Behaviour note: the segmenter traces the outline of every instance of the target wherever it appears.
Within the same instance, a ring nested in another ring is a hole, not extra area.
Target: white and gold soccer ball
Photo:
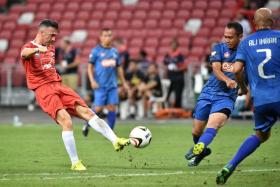
[[[150,144],[150,143],[152,139],[152,134],[150,130],[147,127],[143,126],[138,126],[131,130],[129,137],[131,144],[135,146],[137,148],[143,148]]]

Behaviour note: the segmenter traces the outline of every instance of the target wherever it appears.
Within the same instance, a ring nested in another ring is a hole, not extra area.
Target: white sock
[[[62,131],[62,138],[67,151],[72,163],[73,164],[77,162],[79,160],[78,157],[76,149],[75,140],[73,135],[73,131]]]
[[[104,120],[101,119],[96,115],[88,121],[88,123],[93,129],[101,134],[106,138],[113,143],[115,143],[117,139],[117,136],[116,135]]]

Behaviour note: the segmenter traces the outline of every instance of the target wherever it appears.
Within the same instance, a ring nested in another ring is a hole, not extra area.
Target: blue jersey
[[[280,33],[279,31],[264,29],[266,30],[260,30],[250,35],[240,43],[237,53],[236,57],[236,61],[240,61],[244,63],[246,75],[247,75],[255,107],[266,104],[280,101]]]
[[[119,54],[116,48],[105,48],[100,45],[98,45],[94,48],[93,48],[89,57],[89,63],[93,64],[94,68],[94,78],[99,85],[99,87],[108,87],[106,88],[113,87],[117,87],[117,80],[118,82],[117,73],[117,67],[120,66],[121,62],[119,56]]]
[[[225,82],[223,81],[218,80],[214,73],[212,73],[212,74],[207,82],[204,86],[200,95],[200,97],[209,97],[208,95],[226,96],[231,98],[235,100],[237,96],[237,89],[230,89],[227,87]],[[211,53],[210,59],[210,63],[217,62],[221,62],[221,64],[226,63],[234,63],[236,52],[236,50],[229,49],[226,43],[219,43],[214,46]],[[233,73],[228,72],[224,72],[224,74],[228,77],[233,80],[235,80],[235,77]]]

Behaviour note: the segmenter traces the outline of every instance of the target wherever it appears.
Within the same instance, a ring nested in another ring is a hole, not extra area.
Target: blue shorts
[[[108,88],[106,87],[102,87],[97,89],[96,89],[92,92],[94,92],[94,106],[100,107],[110,105],[117,105],[119,102],[118,92],[118,88],[116,87],[112,87]]]
[[[234,106],[234,102],[235,102],[232,98],[225,96],[212,96],[210,94],[208,98],[199,98],[197,103],[195,107],[193,117],[198,120],[205,121],[207,121],[209,117],[210,114],[218,112],[222,110],[223,109],[227,109],[232,113]]]
[[[254,129],[263,132],[269,132],[271,128],[275,123],[280,115],[280,102],[275,102],[277,103],[272,103],[258,106],[254,108],[255,127]]]

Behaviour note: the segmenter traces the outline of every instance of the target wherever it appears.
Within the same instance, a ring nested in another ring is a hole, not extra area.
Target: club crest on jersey
[[[116,60],[114,59],[105,59],[101,61],[102,66],[105,67],[115,67],[116,65]]]
[[[230,57],[230,53],[229,52],[225,52],[224,55],[225,58],[229,58]]]

